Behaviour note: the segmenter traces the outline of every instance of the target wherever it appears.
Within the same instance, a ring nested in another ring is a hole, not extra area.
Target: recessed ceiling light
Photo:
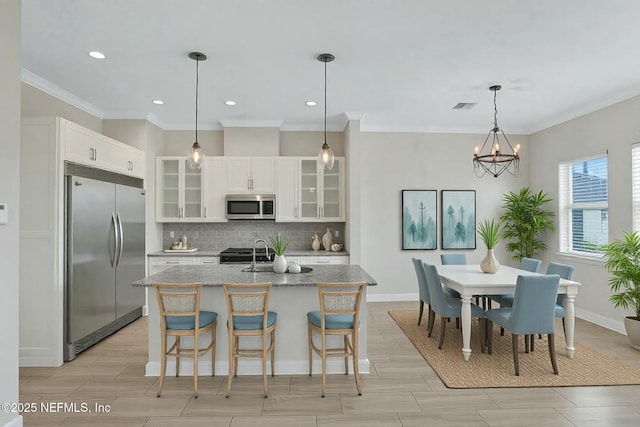
[[[305,105],[310,106],[315,106],[318,104],[314,101],[307,101],[305,104]]]
[[[89,51],[89,56],[90,56],[95,59],[105,59],[106,57],[103,53],[96,51],[91,51],[90,53]]]
[[[158,105],[162,105],[165,103],[162,100],[156,99],[152,101],[154,104]]]
[[[225,104],[229,106],[235,106],[236,104],[236,102],[231,100],[227,100],[229,101],[225,101]]]

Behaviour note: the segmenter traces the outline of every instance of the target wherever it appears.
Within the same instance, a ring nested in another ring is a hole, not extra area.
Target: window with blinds
[[[559,164],[559,193],[560,197],[559,206],[560,251],[579,254],[601,254],[600,246],[608,242],[608,160],[606,155],[581,159]]]
[[[632,187],[633,215],[633,231],[640,231],[640,143],[632,144]]]

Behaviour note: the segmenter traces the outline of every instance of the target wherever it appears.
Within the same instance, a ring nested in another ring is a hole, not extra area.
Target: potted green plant
[[[624,320],[625,330],[633,348],[640,350],[640,236],[639,232],[625,233],[622,239],[616,239],[603,246],[605,263],[604,268],[612,275],[609,280],[609,287],[614,293],[609,297],[615,308],[632,309],[635,315],[626,316]]]
[[[500,265],[494,255],[493,250],[503,237],[501,230],[501,221],[492,220],[485,220],[477,225],[477,232],[481,239],[485,244],[487,248],[487,254],[480,264],[481,270],[486,273],[495,273],[499,270]]]
[[[275,237],[271,236],[268,237],[269,242],[273,249],[275,256],[273,263],[273,269],[275,273],[284,273],[287,268],[287,263],[284,254],[291,241],[283,239],[281,235],[278,232]]]
[[[506,250],[511,253],[514,261],[519,261],[524,257],[532,258],[539,252],[546,250],[546,244],[539,237],[547,231],[553,231],[555,227],[553,220],[556,214],[552,211],[546,210],[542,207],[551,200],[545,192],[532,193],[529,188],[522,188],[519,193],[511,193],[503,195],[503,206],[504,212],[500,218],[503,228],[503,238],[512,240],[506,244]]]

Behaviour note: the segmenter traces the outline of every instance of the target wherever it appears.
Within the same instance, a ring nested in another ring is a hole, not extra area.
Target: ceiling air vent
[[[468,110],[473,108],[476,104],[477,103],[457,103],[453,108],[453,109],[460,110]]]

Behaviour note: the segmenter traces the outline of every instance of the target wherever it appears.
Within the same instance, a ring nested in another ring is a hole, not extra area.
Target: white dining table
[[[463,339],[462,353],[465,360],[469,361],[472,351],[470,347],[471,335],[471,301],[474,296],[505,294],[513,294],[518,275],[531,275],[536,276],[541,274],[502,265],[495,274],[482,273],[479,265],[442,265],[437,267],[442,283],[446,286],[460,293],[462,305],[461,312],[461,320]],[[565,319],[565,333],[567,356],[572,359],[575,353],[574,342],[574,335],[575,319],[574,304],[580,283],[572,280],[560,279],[558,294],[564,294],[563,302]]]

